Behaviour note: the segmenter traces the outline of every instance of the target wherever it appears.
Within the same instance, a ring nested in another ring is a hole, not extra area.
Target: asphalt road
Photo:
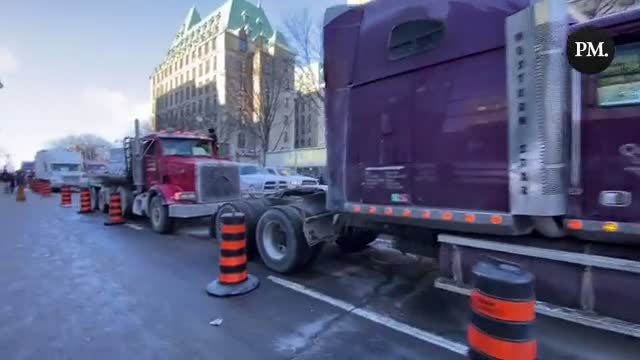
[[[431,284],[437,269],[427,261],[417,261],[393,252],[373,248],[360,254],[344,255],[329,246],[312,270],[292,277],[283,277],[268,271],[259,263],[250,263],[250,271],[262,281],[258,290],[240,297],[220,299],[207,296],[205,286],[217,275],[217,250],[214,243],[203,237],[183,235],[163,236],[151,233],[141,221],[128,226],[105,227],[103,214],[80,215],[73,209],[60,208],[57,195],[47,200],[30,193],[27,203],[18,203],[0,193],[0,359],[382,359],[463,359],[454,346],[464,347],[469,299],[434,289]],[[541,359],[638,359],[640,341],[543,318],[537,326]],[[220,326],[209,325],[215,319],[223,320]]]

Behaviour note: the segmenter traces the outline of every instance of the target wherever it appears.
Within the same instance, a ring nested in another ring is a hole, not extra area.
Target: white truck
[[[88,180],[83,170],[83,161],[81,153],[64,149],[45,149],[37,152],[35,159],[35,179],[49,182],[53,191],[59,191],[63,185],[68,185],[74,187],[86,186]]]

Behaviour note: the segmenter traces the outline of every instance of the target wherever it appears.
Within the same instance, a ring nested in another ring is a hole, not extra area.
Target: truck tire
[[[370,244],[377,239],[378,234],[374,232],[366,230],[359,231],[348,232],[339,236],[336,243],[340,250],[344,253],[355,253],[366,249],[368,246]]]
[[[253,258],[257,255],[256,234],[256,229],[259,218],[262,216],[267,209],[266,202],[259,200],[244,200],[231,203],[223,204],[218,210],[215,215],[210,228],[210,233],[211,237],[219,241],[219,235],[222,231],[222,225],[221,216],[224,214],[231,213],[235,211],[243,213],[245,215],[247,250],[247,255],[249,258]]]
[[[133,195],[131,191],[124,187],[120,186],[119,186],[116,191],[118,192],[121,198],[122,210],[124,218],[125,217],[131,217],[132,213]]]
[[[289,206],[275,206],[267,210],[260,218],[257,225],[256,237],[258,251],[263,261],[268,268],[276,272],[284,274],[291,273],[307,263],[314,257],[311,249],[308,245],[304,236],[302,219],[298,212]]]
[[[94,210],[100,210],[98,198],[99,194],[99,189],[92,187],[90,188],[91,200],[91,209]]]
[[[99,210],[104,213],[108,213],[109,205],[108,193],[109,192],[104,189],[100,189],[98,192],[98,210]]]
[[[149,217],[153,231],[162,234],[169,234],[173,232],[173,227],[174,223],[172,218],[169,217],[168,207],[164,205],[161,196],[154,196],[151,200],[150,204],[149,213]]]

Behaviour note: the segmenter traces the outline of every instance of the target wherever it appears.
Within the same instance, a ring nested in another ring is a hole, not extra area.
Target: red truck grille
[[[196,190],[197,188],[198,201],[202,203],[211,203],[235,200],[240,199],[240,183],[239,168],[233,165],[224,163],[199,164],[198,168]]]

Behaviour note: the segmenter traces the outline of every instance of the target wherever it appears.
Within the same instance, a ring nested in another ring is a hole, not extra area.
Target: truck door
[[[160,183],[161,181],[159,174],[160,174],[158,167],[158,155],[159,147],[156,141],[152,139],[148,139],[143,141],[142,145],[143,157],[143,166],[145,187],[148,188]]]
[[[572,173],[573,196],[582,200],[572,208],[573,216],[579,216],[584,219],[601,221],[640,222],[640,29],[637,29],[635,39],[628,38],[628,34],[616,37],[616,51],[614,60],[610,67],[602,73],[595,76],[582,78],[583,95],[586,101],[583,107],[582,121],[573,123],[573,135],[579,137],[580,159],[574,159]],[[575,164],[579,164],[581,169],[577,169]]]

